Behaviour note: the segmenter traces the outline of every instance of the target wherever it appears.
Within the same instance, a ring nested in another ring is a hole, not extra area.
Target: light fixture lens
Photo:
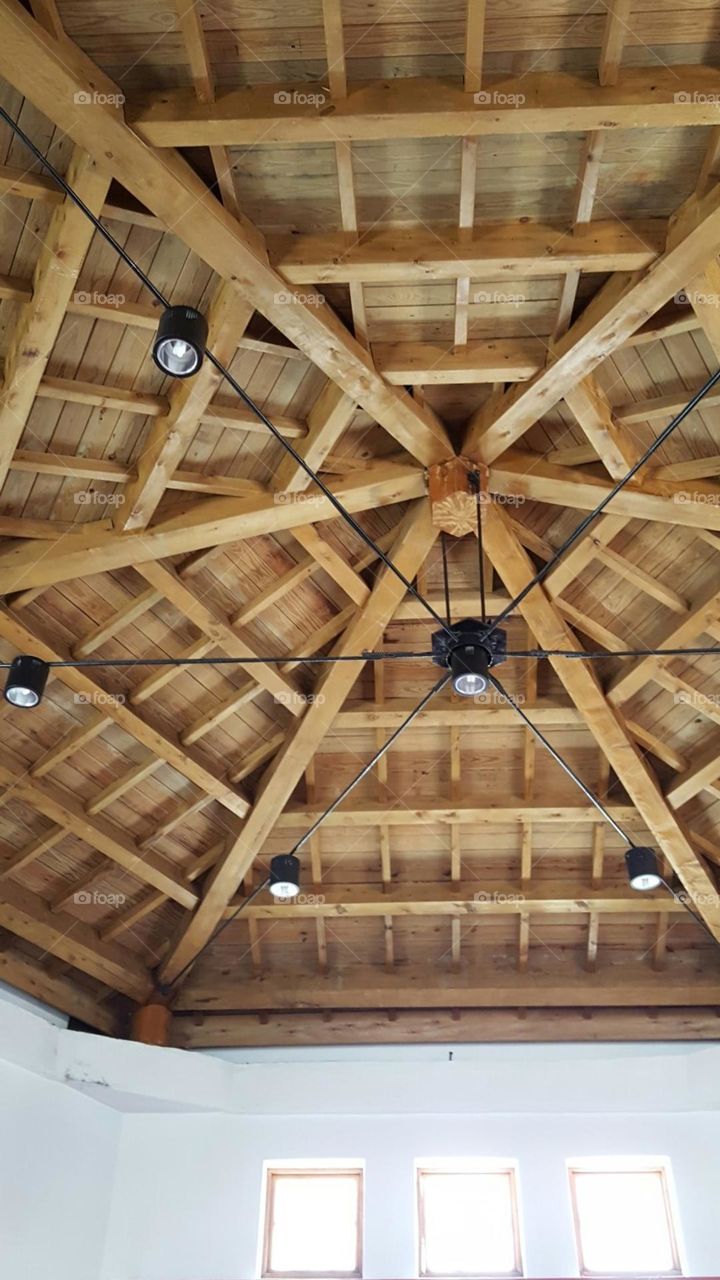
[[[30,655],[20,655],[14,659],[8,672],[4,692],[5,699],[14,706],[32,709],[40,703],[48,677],[49,667],[45,661]]]
[[[202,363],[208,330],[207,322],[200,312],[191,307],[175,306],[167,309],[161,318],[153,350],[154,361],[163,372],[174,377],[182,378],[191,376],[198,371]]]
[[[653,849],[649,847],[631,847],[625,855],[628,877],[631,888],[640,892],[647,892],[658,888],[662,883],[662,878],[660,874],[656,855]]]
[[[463,645],[455,649],[451,655],[451,666],[453,689],[462,696],[476,696],[485,692],[488,686],[488,673],[491,660],[487,650],[479,645]]]
[[[269,888],[272,895],[279,900],[289,900],[297,896],[300,890],[300,864],[298,858],[293,855],[278,855],[272,858],[270,866],[270,881]]]

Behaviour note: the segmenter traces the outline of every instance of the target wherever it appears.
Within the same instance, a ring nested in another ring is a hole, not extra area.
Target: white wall
[[[641,1155],[668,1157],[672,1162],[687,1275],[720,1276],[720,1241],[716,1208],[720,1195],[720,1046],[462,1046],[453,1048],[400,1049],[191,1054],[151,1048],[70,1032],[26,1009],[5,1005],[0,996],[0,1275],[3,1280],[255,1280],[264,1160],[361,1159],[365,1164],[366,1213],[365,1276],[411,1278],[415,1268],[413,1169],[416,1158],[451,1155],[511,1158],[518,1160],[526,1274],[538,1277],[576,1275],[565,1163],[568,1156]]]
[[[5,1280],[98,1280],[104,1252],[121,1119],[118,1114],[28,1067],[0,1060],[0,1275]],[[23,1013],[10,1027],[6,1021],[3,1031],[14,1036],[16,1057],[24,1019],[38,1020],[38,1015]],[[56,1034],[44,1020],[38,1038],[32,1034],[35,1049],[52,1046],[44,1037],[44,1027]]]

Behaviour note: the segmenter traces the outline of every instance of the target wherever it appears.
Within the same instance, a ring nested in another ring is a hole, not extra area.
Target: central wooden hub
[[[429,492],[433,526],[459,539],[471,533],[477,536],[478,504],[477,485],[479,484],[480,517],[488,494],[488,467],[459,456],[429,467]],[[474,488],[471,478],[472,472],[479,477]]]

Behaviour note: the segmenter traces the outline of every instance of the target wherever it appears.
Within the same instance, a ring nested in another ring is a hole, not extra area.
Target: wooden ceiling
[[[0,825],[0,977],[104,1033],[127,1035],[131,1014],[174,978],[171,1042],[182,1047],[454,1040],[718,1038],[720,1028],[720,794],[720,692],[715,658],[618,659],[618,649],[720,642],[720,393],[711,394],[507,623],[512,646],[603,650],[602,660],[509,661],[501,676],[529,714],[638,842],[656,847],[710,933],[667,893],[633,894],[624,876],[624,845],[503,702],[440,696],[302,850],[303,896],[291,905],[260,896],[193,962],[206,942],[428,690],[438,674],[427,660],[311,667],[294,658],[380,647],[426,652],[434,624],[207,362],[195,380],[165,381],[149,356],[160,310],[151,295],[7,127],[0,134],[0,482],[0,658],[26,652],[60,662],[37,711],[2,706]],[[443,611],[442,550],[427,494],[427,469],[459,453],[487,466],[491,502],[483,507],[491,612],[497,614],[714,370],[720,357],[720,5],[704,3],[484,0],[270,0],[257,6],[236,0],[0,0],[0,102],[167,297],[206,311],[212,349],[396,564]],[[473,536],[450,540],[447,556],[454,617],[477,614],[477,546]],[[123,668],[123,658],[280,657],[281,663]],[[90,657],[120,664],[78,669],[70,660]]]

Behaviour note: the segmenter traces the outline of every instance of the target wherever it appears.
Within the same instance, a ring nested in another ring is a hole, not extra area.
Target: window
[[[362,1170],[325,1166],[309,1168],[271,1168],[267,1171],[265,1223],[262,1274],[267,1277],[360,1277],[362,1273]]]
[[[515,1169],[507,1164],[483,1164],[426,1165],[417,1169],[418,1210],[419,1274],[423,1277],[455,1277],[522,1276]]]
[[[579,1268],[582,1275],[681,1275],[677,1241],[672,1218],[667,1172],[663,1163],[601,1161],[570,1163],[570,1180]]]

